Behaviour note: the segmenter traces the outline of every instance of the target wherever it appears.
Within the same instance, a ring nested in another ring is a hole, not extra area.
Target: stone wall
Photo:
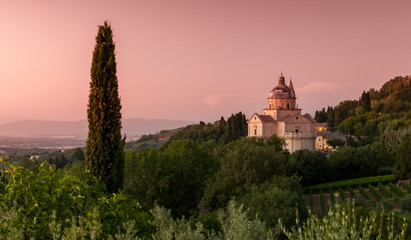
[[[313,151],[315,150],[315,135],[312,133],[285,133],[284,137],[286,144],[286,149],[288,149],[290,153],[292,153],[297,150],[303,149],[307,149]]]

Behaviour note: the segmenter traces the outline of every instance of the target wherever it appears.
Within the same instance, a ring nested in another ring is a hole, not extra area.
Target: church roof
[[[300,116],[305,119],[313,123],[317,122],[312,118],[310,114],[307,113],[303,115],[292,114],[294,115],[288,115],[281,120],[286,121],[292,118]]]
[[[291,79],[289,85],[290,86],[285,85],[285,79],[283,75],[281,74],[280,78],[279,76],[277,87],[276,85],[270,92],[269,97],[277,98],[295,98],[295,94],[293,86]]]
[[[247,122],[250,122],[248,121],[252,120],[253,117],[258,117],[258,119],[262,122],[275,122],[274,118],[272,116],[268,115],[260,115],[256,113],[254,113]]]
[[[315,119],[308,113],[306,113],[302,116],[304,116],[308,119],[315,123],[316,123]]]
[[[270,115],[258,115],[262,122],[273,122],[275,121],[273,117]]]

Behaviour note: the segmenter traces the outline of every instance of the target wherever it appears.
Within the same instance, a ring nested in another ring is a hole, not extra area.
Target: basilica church
[[[267,108],[263,108],[263,114],[254,113],[248,121],[248,137],[257,137],[268,138],[275,134],[279,137],[285,140],[286,147],[291,153],[297,150],[304,149],[315,150],[315,141],[316,137],[314,124],[315,120],[308,114],[301,115],[301,111],[296,104],[296,96],[291,78],[287,87],[285,83],[285,77],[281,74],[278,80],[278,84],[271,90],[267,100]]]

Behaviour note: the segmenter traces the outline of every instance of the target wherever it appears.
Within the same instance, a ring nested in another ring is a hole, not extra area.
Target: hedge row
[[[345,194],[345,192],[341,187],[339,188],[338,189],[338,190],[340,194],[343,201],[344,202],[345,202],[347,198]]]
[[[374,204],[376,204],[376,200],[371,197],[368,192],[367,192],[360,186],[358,186],[358,188],[360,192],[363,196]]]
[[[376,184],[381,183],[383,184],[396,181],[396,176],[397,175],[393,174],[391,175],[377,176],[352,179],[326,183],[310,186],[305,189],[308,191],[318,192],[322,190],[327,190],[330,188],[336,189],[340,187],[356,186],[360,185],[362,186],[366,186],[369,184]]]
[[[356,194],[353,189],[349,186],[347,187],[350,193],[350,198],[355,198],[356,196]]]
[[[329,190],[330,198],[331,201],[334,205],[336,202],[336,201],[333,189],[330,188]]]
[[[369,190],[377,201],[382,201],[380,200],[385,199],[370,183],[368,186],[368,188]]]
[[[390,197],[392,198],[397,202],[401,201],[400,200],[399,197],[392,192],[393,191],[388,190],[385,186],[380,183],[378,185],[379,190],[385,194],[385,195]]]
[[[397,186],[392,183],[389,183],[390,190],[396,194],[396,195],[400,197],[404,197],[407,193],[405,192]]]

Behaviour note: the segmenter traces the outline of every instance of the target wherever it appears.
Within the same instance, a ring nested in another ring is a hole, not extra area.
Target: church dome
[[[295,98],[295,93],[290,79],[290,86],[285,85],[285,79],[282,73],[278,80],[278,85],[273,88],[270,92],[269,97],[276,98]]]

